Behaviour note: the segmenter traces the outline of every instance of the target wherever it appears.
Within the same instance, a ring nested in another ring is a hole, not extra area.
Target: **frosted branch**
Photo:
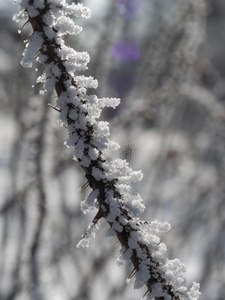
[[[142,179],[142,173],[132,171],[127,162],[121,159],[113,160],[107,153],[119,147],[115,142],[110,141],[109,137],[110,133],[108,123],[98,120],[104,107],[110,107],[115,108],[121,100],[114,98],[104,98],[100,99],[95,95],[91,95],[87,93],[88,88],[97,88],[97,81],[90,77],[78,76],[77,71],[86,70],[89,56],[86,52],[78,52],[71,48],[66,46],[62,37],[67,34],[78,34],[82,29],[74,23],[70,16],[86,18],[90,16],[90,10],[81,4],[74,4],[69,5],[63,0],[22,0],[21,5],[22,11],[15,16],[15,20],[28,19],[33,29],[33,33],[27,44],[23,54],[22,64],[25,68],[32,66],[32,61],[36,59],[40,63],[45,64],[45,71],[36,81],[42,83],[44,91],[51,92],[54,88],[58,96],[56,110],[60,112],[60,121],[68,130],[68,138],[66,145],[74,147],[74,157],[84,171],[92,192],[82,204],[82,208],[85,213],[90,209],[97,207],[98,213],[78,246],[88,247],[90,240],[94,237],[98,220],[102,217],[106,219],[111,228],[110,235],[115,235],[122,245],[122,250],[119,264],[126,260],[130,260],[135,268],[129,279],[134,276],[134,288],[147,287],[146,299],[174,299],[179,300],[183,299],[195,300],[199,298],[199,285],[194,283],[190,290],[183,285],[183,278],[184,266],[178,259],[169,260],[164,257],[166,246],[160,242],[160,234],[168,231],[170,227],[168,223],[153,222],[149,223],[140,220],[140,216],[144,209],[144,205],[140,195],[132,191],[131,183]]]

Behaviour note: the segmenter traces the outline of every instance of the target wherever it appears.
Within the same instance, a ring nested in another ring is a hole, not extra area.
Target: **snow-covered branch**
[[[71,48],[66,46],[62,37],[67,34],[78,34],[83,29],[73,23],[71,16],[89,18],[90,10],[81,4],[74,4],[69,5],[63,0],[22,0],[20,5],[22,10],[14,17],[16,21],[28,21],[33,28],[33,32],[26,45],[21,63],[25,67],[31,67],[34,59],[46,66],[43,74],[37,78],[37,82],[43,84],[43,91],[52,92],[55,88],[58,98],[55,109],[60,112],[60,121],[68,130],[68,139],[65,145],[74,147],[74,157],[86,174],[87,182],[93,190],[81,206],[85,213],[94,208],[98,209],[96,216],[79,243],[77,247],[88,247],[101,218],[105,218],[110,226],[108,235],[116,236],[121,244],[121,255],[118,261],[119,266],[129,259],[135,267],[128,280],[134,277],[134,288],[140,288],[146,284],[147,291],[144,297],[148,299],[187,299],[194,300],[199,298],[199,285],[195,282],[189,290],[184,284],[183,274],[185,267],[178,259],[170,260],[164,257],[166,246],[160,242],[160,234],[167,232],[170,228],[169,223],[151,222],[141,221],[140,216],[144,210],[144,205],[139,194],[131,190],[131,183],[142,179],[142,172],[132,171],[125,160],[117,159],[112,159],[108,153],[119,148],[118,144],[109,139],[109,123],[98,120],[104,107],[110,107],[115,108],[121,101],[116,98],[104,98],[100,99],[95,95],[87,94],[87,88],[97,88],[98,82],[91,77],[79,76],[76,71],[86,71],[90,56],[85,52],[78,52]]]

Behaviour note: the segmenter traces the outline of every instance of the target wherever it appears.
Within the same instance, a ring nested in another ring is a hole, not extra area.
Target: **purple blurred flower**
[[[140,54],[139,47],[134,43],[130,41],[122,41],[113,45],[111,49],[111,55],[115,58],[123,60],[136,60],[139,58]]]

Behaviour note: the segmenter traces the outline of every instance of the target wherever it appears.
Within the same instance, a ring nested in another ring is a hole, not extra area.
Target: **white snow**
[[[71,34],[72,35],[79,34],[82,30],[83,29],[79,26],[74,24],[74,23],[71,19],[71,18],[64,16],[60,16],[57,20],[55,27],[57,30],[58,28],[58,33],[61,35]]]
[[[42,33],[35,31],[32,35],[27,44],[26,43],[26,47],[23,53],[23,57],[21,61],[22,66],[26,68],[31,67],[34,59],[42,45],[43,41]]]
[[[99,193],[99,190],[97,189],[92,191],[91,192],[85,200],[81,202],[81,209],[85,214],[89,212],[89,211],[97,208],[97,201],[96,199]]]

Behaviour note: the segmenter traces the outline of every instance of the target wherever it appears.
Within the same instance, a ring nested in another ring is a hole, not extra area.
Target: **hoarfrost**
[[[43,22],[44,20],[45,25],[51,28],[54,24],[55,19],[51,13],[50,12],[46,12],[43,17]]]
[[[197,300],[201,294],[199,291],[200,285],[199,283],[193,282],[193,284],[190,290],[187,294],[188,294],[190,300]]]
[[[43,9],[45,4],[44,5],[44,0],[34,0],[33,4],[35,8],[39,9]]]
[[[110,135],[109,128],[108,124],[109,124],[108,122],[104,121],[100,121],[96,123],[94,127],[94,128],[100,137],[108,137]]]
[[[82,237],[82,239],[78,242],[77,247],[78,248],[82,248],[87,249],[89,246],[91,241],[94,239],[96,230],[100,228],[99,227],[98,223],[91,223],[88,228],[86,232]]]
[[[56,34],[54,30],[52,30],[54,29],[48,26],[43,26],[44,32],[45,34],[48,38],[49,39],[51,40],[56,37]]]
[[[26,12],[22,10],[20,10],[20,11],[16,13],[13,17],[13,20],[16,22],[26,22],[26,21],[28,17]]]
[[[123,226],[121,226],[119,222],[115,221],[114,220],[112,227],[116,232],[122,232],[123,230]]]
[[[79,34],[82,30],[83,29],[79,26],[74,24],[73,19],[72,21],[69,17],[63,16],[62,16],[57,19],[57,22],[55,26],[56,30],[58,30],[58,33],[61,35],[69,34],[74,35]]]
[[[88,8],[83,6],[83,4],[79,3],[78,4],[72,3],[71,5],[65,4],[64,7],[64,12],[69,15],[73,15],[77,17],[81,17],[88,18],[91,16],[91,10]]]
[[[101,102],[102,102],[102,107],[111,107],[115,109],[120,103],[121,100],[118,98],[103,98],[98,100]]]
[[[27,7],[27,9],[28,15],[32,18],[36,17],[39,13],[39,12],[34,6],[30,5]]]
[[[23,53],[23,57],[21,61],[21,65],[26,68],[32,67],[32,64],[34,59],[42,45],[43,41],[42,33],[35,31],[26,45],[26,47]]]
[[[92,170],[92,174],[94,178],[98,181],[102,179],[104,179],[104,175],[102,171],[99,169],[95,167],[93,167]]]
[[[96,89],[98,86],[98,81],[92,77],[90,76],[91,77],[86,77],[82,75],[81,76],[77,76],[74,78],[76,83],[77,83],[78,86],[87,88],[91,88]]]
[[[81,202],[81,209],[85,214],[89,212],[91,208],[91,210],[92,210],[96,208],[97,208],[97,203],[96,199],[99,193],[99,190],[98,189],[91,191],[91,192],[85,200]]]
[[[29,0],[22,0],[20,4],[21,8],[22,8],[26,9],[27,8],[29,4]]]

